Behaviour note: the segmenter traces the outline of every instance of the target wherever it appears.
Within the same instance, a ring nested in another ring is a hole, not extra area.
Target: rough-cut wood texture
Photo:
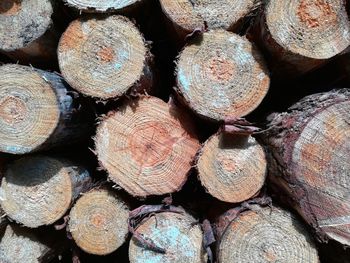
[[[15,161],[9,165],[2,180],[0,191],[0,202],[3,209],[10,218],[28,227],[34,228],[39,226],[52,224],[65,215],[68,210],[81,193],[87,191],[91,185],[91,178],[89,172],[85,169],[66,160],[43,156],[29,156]]]
[[[120,12],[127,11],[134,8],[142,2],[142,0],[64,0],[68,5],[78,9],[85,12],[96,12],[101,13],[116,11]]]
[[[68,229],[77,245],[83,250],[88,253],[98,255],[106,255],[113,252],[121,246],[126,240],[128,232],[128,224],[129,210],[126,204],[116,194],[109,190],[103,189],[94,189],[80,197],[72,209],[69,216],[70,217]]]
[[[196,39],[181,52],[177,66],[177,86],[176,90],[180,95],[181,99],[200,116],[217,121],[236,118],[244,116],[253,111],[261,102],[269,89],[270,79],[262,57],[257,49],[244,37],[221,30],[217,30],[206,33]]]
[[[313,226],[321,237],[333,239],[343,244],[350,245],[350,164],[349,160],[350,152],[350,92],[347,88],[308,96],[290,108],[286,113],[274,114],[269,117],[269,129],[262,137],[268,148],[270,165],[269,166],[269,177],[280,195],[284,192],[289,198],[292,204],[309,224]]]
[[[109,16],[109,17],[98,19],[81,19],[73,21],[62,36],[59,43],[58,55],[60,70],[67,81],[73,88],[86,95],[102,99],[106,99],[119,97],[127,93],[132,93],[146,91],[150,90],[153,83],[153,77],[151,67],[152,61],[152,57],[145,45],[145,42],[140,32],[132,22],[123,16]]]
[[[293,77],[307,72],[325,63],[325,60],[330,58],[344,51],[350,45],[350,22],[345,8],[346,0],[272,0],[267,2],[260,18],[258,27],[260,32],[253,32],[253,38],[260,34],[260,41],[270,53],[271,57],[270,63],[273,73],[280,78],[283,77]]]
[[[182,263],[186,262],[201,263],[207,263],[207,256],[203,244],[203,234],[200,226],[192,216],[183,211],[182,213],[165,212],[157,213],[145,218],[139,225],[136,230],[136,233],[143,236],[145,240],[152,242],[158,247],[164,249],[167,253],[161,253],[154,251],[140,243],[135,237],[135,234],[130,242],[129,249],[129,258],[131,263],[155,262],[170,263]]]
[[[200,151],[197,164],[197,168],[200,181],[211,195],[223,201],[234,203],[242,202],[254,196],[259,192],[265,181],[267,164],[263,147],[259,145],[253,137],[242,135],[232,135],[221,132],[210,137]]]
[[[71,91],[63,79],[57,74],[35,69],[31,67],[7,64],[0,67],[0,151],[15,154],[22,154],[63,145],[80,141],[87,136],[91,128],[88,125],[88,118],[84,115],[86,108],[79,98],[78,94]]]
[[[110,179],[134,196],[160,195],[177,191],[181,189],[182,185],[186,182],[188,173],[191,168],[194,157],[199,148],[199,144],[193,132],[193,125],[187,115],[171,102],[167,103],[155,97],[145,97],[129,102],[117,111],[111,112],[104,118],[97,129],[96,142],[96,153],[102,167],[107,170]]]
[[[302,262],[315,263],[319,262],[316,248],[312,239],[307,230],[302,223],[298,221],[296,217],[290,213],[277,207],[267,207],[263,208],[258,205],[252,205],[251,209],[237,214],[234,209],[227,212],[220,217],[217,224],[226,224],[226,228],[222,228],[223,232],[218,233],[217,258],[218,263],[224,263],[235,262],[244,263],[259,262],[263,263],[276,262],[301,263]]]
[[[55,60],[55,56],[58,39],[52,28],[52,23],[51,16],[53,12],[53,3],[49,0],[2,0],[0,3],[0,50],[13,59],[25,63],[27,62],[36,63],[40,61],[49,61]]]
[[[5,263],[46,263],[50,262],[64,250],[65,246],[61,235],[48,230],[44,233],[41,231],[36,231],[18,226],[14,224],[9,224],[6,228],[5,232],[0,241],[0,262]]]

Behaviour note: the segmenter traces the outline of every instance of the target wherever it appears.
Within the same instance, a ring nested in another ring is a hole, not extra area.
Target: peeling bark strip
[[[350,22],[345,8],[346,4],[346,0],[270,0],[266,5],[264,14],[261,18],[260,24],[262,36],[262,42],[271,53],[272,57],[273,71],[280,75],[289,77],[309,71],[322,64],[328,59],[344,51],[350,45]]]
[[[72,6],[82,11],[87,12],[97,12],[101,13],[116,11],[121,11],[130,10],[143,1],[144,0],[63,0],[70,6]]]
[[[53,34],[48,32],[52,31],[50,28],[52,23],[51,16],[53,12],[53,3],[49,0],[2,0],[0,3],[0,51],[3,52],[12,58],[23,62],[41,60],[49,61],[55,57],[57,43],[58,39],[57,37],[52,38]]]
[[[81,196],[71,210],[69,217],[70,217],[68,229],[77,245],[83,250],[88,253],[98,255],[106,255],[111,253],[118,249],[126,240],[128,233],[128,226],[127,222],[129,214],[129,209],[119,196],[112,191],[105,189],[94,189]]]
[[[174,105],[166,103],[156,97],[144,97],[137,100],[128,102],[119,111],[111,112],[102,121],[98,127],[96,135],[96,153],[102,167],[107,170],[110,179],[134,196],[144,197],[151,195],[160,195],[178,191],[186,181],[196,153],[199,148],[199,143],[193,132],[193,125],[187,115]]]
[[[68,86],[60,76],[54,73],[47,72],[24,66],[7,64],[0,67],[0,151],[15,154],[22,154],[63,145],[70,143],[79,141],[87,137],[89,129],[88,121],[83,114],[86,108],[77,98],[78,94],[74,92],[70,92]]]
[[[219,237],[219,242],[217,248],[217,263],[232,262],[250,263],[253,262],[283,262],[298,263],[302,262],[315,263],[319,262],[316,248],[314,243],[306,228],[291,213],[276,207],[268,208],[264,208],[258,205],[252,205],[250,210],[243,212],[238,212],[234,220],[230,222],[224,231]]]
[[[244,201],[254,196],[259,192],[265,181],[267,166],[264,150],[262,146],[251,136],[228,134],[223,132],[219,132],[208,139],[200,151],[197,164],[197,168],[200,181],[210,194],[218,199],[226,202],[237,203]]]
[[[274,114],[269,117],[269,130],[261,137],[269,149],[270,173],[271,181],[289,196],[292,204],[306,220],[310,224],[317,230],[321,237],[333,239],[343,244],[350,245],[350,164],[349,160],[350,152],[350,92],[347,88],[308,96],[290,108],[286,113]]]
[[[68,210],[81,193],[87,191],[91,186],[91,178],[88,171],[65,160],[42,156],[33,156],[29,157],[25,157],[14,162],[9,165],[2,180],[0,191],[0,203],[6,214],[12,219],[28,227],[35,228],[40,226],[52,224],[62,217]]]
[[[145,42],[141,34],[134,24],[124,16],[110,16],[109,17],[98,19],[81,19],[73,21],[62,36],[60,40],[58,51],[59,66],[63,75],[67,81],[73,88],[86,95],[102,99],[107,99],[119,97],[128,92],[137,92],[148,91],[152,87],[153,81],[153,77],[151,69],[151,61],[152,57],[145,45]]]
[[[195,219],[182,209],[175,207],[164,208],[161,204],[160,206],[144,206],[134,211],[134,220],[139,215],[141,220],[135,231],[136,235],[131,239],[129,247],[129,258],[131,263],[156,262],[164,262],[181,263],[186,262],[203,263],[207,263],[207,257],[203,245],[203,234],[199,224],[195,224]],[[144,240],[152,242],[152,246],[141,241],[137,236],[141,236]],[[161,248],[159,251],[153,248]]]
[[[254,110],[261,102],[265,96],[269,88],[270,80],[262,57],[256,48],[245,38],[222,30],[218,30],[208,33],[204,33],[202,37],[196,38],[193,43],[184,48],[179,57],[177,68],[177,91],[186,104],[202,117],[217,121],[224,121],[227,119],[236,119],[246,115]]]

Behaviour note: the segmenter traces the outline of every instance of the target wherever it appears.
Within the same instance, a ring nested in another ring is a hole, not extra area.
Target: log
[[[24,1],[18,0],[2,0],[0,4],[0,52],[4,53],[13,59],[25,63],[27,62],[36,63],[43,61],[57,60],[55,58],[56,49],[58,38],[52,26],[52,21],[51,17],[53,13],[54,7],[53,2],[49,0],[28,0]]]
[[[152,57],[145,45],[145,42],[141,34],[134,24],[128,18],[121,16],[110,16],[99,19],[79,19],[72,22],[62,36],[59,43],[58,54],[59,66],[62,73],[67,82],[75,89],[85,95],[97,98],[104,100],[119,97],[127,93],[134,93],[145,91],[149,91],[153,83],[153,77],[151,67],[151,63]]]
[[[19,223],[31,228],[52,224],[64,216],[81,193],[87,191],[91,186],[92,181],[89,173],[85,168],[76,165],[67,160],[45,156],[28,156],[15,161],[9,165],[2,180],[0,191],[0,203],[7,216]]]
[[[265,96],[269,88],[270,80],[263,58],[253,44],[243,37],[221,30],[205,33],[200,37],[196,38],[194,42],[184,48],[179,57],[177,68],[177,85],[176,90],[182,100],[186,104],[196,113],[200,116],[215,121],[219,121],[242,117],[253,111],[261,102]]]
[[[69,221],[68,229],[77,245],[84,251],[91,254],[100,255],[106,255],[111,253],[118,249],[126,240],[128,233],[128,222],[129,210],[126,204],[112,191],[105,189],[94,189],[81,196],[73,207],[69,215],[70,220]]]
[[[262,187],[265,181],[267,166],[264,149],[253,137],[249,136],[228,134],[223,132],[219,132],[208,139],[205,143],[200,151],[197,164],[198,175],[202,184],[211,195],[222,201],[234,203],[238,203],[249,199],[257,194]]]
[[[270,54],[271,58],[271,71],[279,78],[285,77],[289,78],[298,76],[314,69],[325,63],[327,59],[330,59],[343,51],[350,45],[350,25],[348,15],[346,11],[346,0],[340,0],[331,1],[327,0],[288,0],[284,1],[274,0],[270,0],[265,6],[263,14],[261,16],[259,23],[260,32],[254,32],[255,36],[260,35],[260,43],[263,44]]]
[[[217,254],[218,263],[231,262],[239,262],[243,263],[258,262],[288,262],[293,263],[302,262],[319,263],[318,254],[314,242],[305,226],[291,213],[274,206],[265,208],[258,205],[252,205],[252,210],[248,210],[237,214],[234,210],[230,210],[222,215],[215,224],[220,227],[217,233],[218,237]],[[230,217],[233,219],[228,221]]]
[[[88,133],[91,129],[88,125],[88,117],[86,114],[87,107],[79,98],[78,94],[70,91],[69,87],[61,77],[57,74],[44,71],[25,66],[6,64],[0,67],[0,74],[2,77],[0,80],[0,151],[13,154],[22,154],[65,145],[72,143],[78,142],[87,137]]]
[[[278,195],[284,194],[289,202],[304,218],[309,224],[315,228],[320,237],[324,240],[328,238],[333,239],[343,244],[350,245],[350,178],[349,174],[350,168],[349,158],[350,150],[350,92],[347,88],[308,96],[289,108],[287,112],[271,115],[269,119],[268,130],[262,135],[262,139],[268,148],[269,170],[269,177],[271,181],[271,186],[276,186]]]
[[[167,211],[157,213],[152,216],[147,217],[140,223],[136,229],[136,233],[142,235],[144,239],[155,244],[156,246],[165,250],[165,253],[159,253],[140,243],[134,234],[129,246],[129,259],[131,263],[154,262],[164,262],[181,263],[185,262],[202,263],[207,263],[207,256],[202,244],[203,242],[203,234],[200,226],[193,217],[184,211],[182,213],[166,212]]]
[[[96,152],[101,167],[107,170],[110,179],[134,196],[143,197],[151,195],[161,195],[178,191],[186,181],[195,156],[199,148],[199,143],[193,132],[193,124],[186,114],[170,102],[169,104],[155,97],[144,97],[134,101],[128,101],[119,111],[110,112],[101,122],[98,127],[95,140]]]
[[[143,1],[141,0],[116,0],[118,1],[112,0],[64,0],[68,5],[73,7],[83,12],[87,12],[91,13],[92,12],[102,13],[115,12],[113,11],[122,12],[128,11],[136,7],[137,6]]]

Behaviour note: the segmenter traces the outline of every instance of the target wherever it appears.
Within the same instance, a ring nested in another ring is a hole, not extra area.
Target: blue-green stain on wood
[[[115,68],[116,70],[120,70],[128,59],[129,58],[129,54],[126,50],[122,49],[123,50],[118,51],[117,62],[115,64]]]
[[[31,150],[27,147],[19,146],[6,146],[5,149],[6,152],[9,153],[15,153],[20,154],[18,153],[23,154],[28,152]]]
[[[184,73],[182,69],[181,68],[178,72],[178,80],[181,87],[183,88],[186,93],[189,92],[190,88],[191,80],[189,79],[188,78],[185,73]]]

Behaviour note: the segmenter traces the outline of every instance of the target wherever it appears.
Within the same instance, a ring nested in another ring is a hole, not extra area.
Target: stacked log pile
[[[246,0],[108,0],[98,1],[76,0],[0,0],[0,262],[103,262],[230,263],[281,262],[304,263],[349,262],[350,230],[350,75],[348,62],[350,46],[349,2],[345,0]]]

